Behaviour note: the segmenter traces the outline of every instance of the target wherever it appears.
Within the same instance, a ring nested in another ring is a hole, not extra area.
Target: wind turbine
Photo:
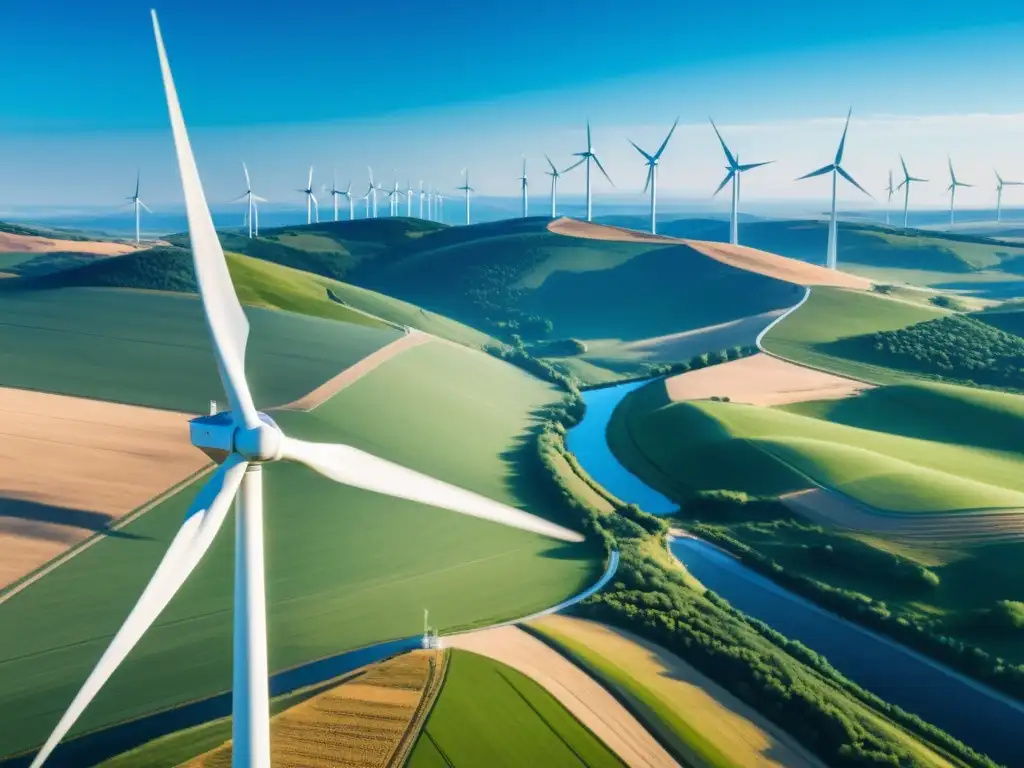
[[[390,207],[389,214],[392,218],[398,216],[398,209],[399,199],[404,193],[400,191],[397,179],[394,183],[394,188],[387,192]]]
[[[334,220],[336,223],[339,219],[338,214],[338,196],[344,196],[349,199],[350,207],[350,220],[352,217],[352,209],[350,192],[351,182],[345,191],[339,190],[336,183],[336,172],[332,176],[332,185],[329,192],[333,201],[333,206]]]
[[[250,177],[246,165],[243,161],[242,165],[246,181],[246,192],[229,202],[238,202],[245,199],[247,204],[247,209],[246,218],[249,228],[248,235],[250,239],[254,236],[253,229],[253,225],[254,219],[253,212],[257,202],[266,202],[266,200],[254,194],[251,189]],[[258,214],[256,220],[257,224],[256,231],[256,236],[258,236]]]
[[[950,225],[953,227],[955,219],[955,193],[957,187],[972,187],[972,184],[961,182],[956,178],[950,157],[948,157],[948,165],[951,182],[947,190],[950,194]]]
[[[731,191],[730,244],[738,244],[738,213],[740,198],[742,173],[775,162],[769,161],[742,165],[739,160],[739,154],[733,155],[725,142],[713,120],[708,117],[719,140],[727,160],[727,174],[713,194],[714,197],[731,181]]]
[[[424,197],[423,182],[421,179],[419,182],[419,218],[423,220],[424,212]]]
[[[556,216],[557,190],[557,182],[562,174],[556,167],[549,157],[545,153],[545,157],[552,171],[544,172],[551,177],[551,193],[550,197],[551,207],[551,217],[553,220]],[[573,167],[580,163],[576,163]]]
[[[906,231],[908,224],[908,218],[909,196],[910,186],[912,182],[927,182],[927,180],[922,178],[912,177],[909,173],[903,156],[900,153],[900,161],[904,176],[903,180],[896,188],[896,192],[905,187],[904,219],[903,228]]]
[[[365,195],[360,198],[364,201],[365,205],[365,218],[370,218],[370,195],[368,191]]]
[[[1004,181],[996,169],[994,170],[997,180],[997,185],[996,189],[997,193],[997,199],[996,220],[998,224],[1001,220],[1001,202],[1003,187],[1006,186],[1015,186],[1024,185],[1024,182],[1016,181]]]
[[[651,234],[656,233],[656,201],[657,167],[661,156],[665,150],[672,135],[678,124],[678,116],[659,149],[652,155],[646,152],[630,139],[630,143],[645,159],[648,171],[644,189],[645,194],[650,187],[651,215]]]
[[[303,189],[296,190],[306,196],[307,202],[307,224],[311,224],[314,210],[315,209],[317,224],[319,220],[318,202],[313,191],[312,184],[313,166],[310,165],[307,186]]]
[[[251,236],[258,238],[258,226],[259,222],[258,205],[254,199],[250,209],[246,213],[243,223],[250,225]]]
[[[528,181],[526,169],[526,159],[523,155],[523,167],[522,174],[519,178],[521,185],[522,207],[522,215],[524,218],[528,216]]]
[[[841,140],[833,162],[830,164],[809,173],[796,180],[800,180],[810,178],[828,173],[832,173],[832,186],[831,215],[829,227],[826,266],[831,269],[837,269],[837,239],[836,200],[837,180],[840,175],[869,197],[874,198],[842,168],[841,163],[850,119],[852,112],[852,107],[848,113]]]
[[[427,200],[427,220],[434,220],[434,213],[433,209],[434,205],[434,196],[432,184],[428,184],[428,189],[426,198]]]
[[[135,242],[140,244],[140,208],[145,209],[148,213],[153,213],[139,197],[141,172],[137,170],[137,181],[134,195],[125,198],[131,201],[127,204],[132,206],[134,210],[135,222]]]
[[[887,227],[890,223],[890,206],[892,198],[896,190],[893,185],[893,173],[891,168],[888,173],[888,183],[885,189],[887,196],[885,216],[885,221]]]
[[[444,198],[442,193],[439,190],[436,194],[436,201],[435,205],[436,221],[439,223],[443,223],[443,202]]]
[[[338,483],[506,524],[566,541],[583,541],[582,535],[349,446],[307,442],[286,436],[269,416],[256,410],[245,375],[244,358],[249,326],[233,286],[198,175],[156,17],[151,13],[189,220],[190,242],[198,287],[220,374],[231,409],[190,421],[191,442],[221,464],[196,497],[145,590],[30,766],[39,768],[69,729],[187,580],[213,542],[235,499],[234,672],[232,692],[233,722],[233,765],[237,768],[270,768],[269,697],[264,573],[262,464],[281,460],[301,463]]]
[[[412,207],[415,194],[411,184],[411,180],[407,180],[407,190],[405,194],[407,205],[407,217],[412,219]]]
[[[375,184],[373,176],[372,168],[368,166],[369,180],[369,188],[367,193],[371,195],[372,205],[372,212],[373,218],[377,218],[377,191],[383,191],[383,188]]]
[[[582,159],[567,170],[571,170],[584,162],[586,163],[586,209],[588,222],[592,221],[591,169],[590,164],[592,159],[598,168],[613,187],[614,184],[600,162],[593,148],[591,138],[591,127],[588,119],[587,124],[587,147],[586,151],[574,154]]]
[[[475,191],[469,184],[469,178],[468,169],[464,168],[461,172],[465,178],[464,184],[457,189],[465,192],[465,201],[466,223],[468,226],[470,223],[470,192]]]

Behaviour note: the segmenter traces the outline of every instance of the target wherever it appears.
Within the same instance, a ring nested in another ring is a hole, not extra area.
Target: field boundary
[[[95,533],[62,553],[52,560],[1,590],[0,591],[0,605],[21,592],[60,566],[106,537],[112,532],[118,531],[138,519],[144,514],[176,494],[192,483],[209,473],[214,467],[214,463],[209,463],[151,499],[137,509],[122,517],[106,528]]]
[[[431,676],[414,713],[396,749],[388,761],[387,768],[400,768],[405,765],[426,724],[428,718],[443,688],[447,673],[450,652],[446,649],[442,649],[431,662]]]

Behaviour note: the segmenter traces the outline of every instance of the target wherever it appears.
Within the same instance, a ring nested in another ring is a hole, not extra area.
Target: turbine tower
[[[651,234],[656,233],[656,198],[657,176],[657,166],[661,156],[665,150],[672,135],[678,124],[678,116],[659,149],[652,155],[646,152],[630,139],[630,143],[645,159],[648,170],[644,190],[645,194],[650,187],[651,221]]]
[[[412,219],[412,207],[415,194],[411,184],[411,180],[407,180],[407,190],[405,194],[407,205],[407,217]]]
[[[141,172],[137,170],[137,180],[135,192],[132,196],[125,198],[130,201],[128,205],[132,206],[134,210],[135,224],[135,242],[140,244],[140,208],[145,209],[148,213],[153,213],[139,197]]]
[[[312,223],[314,209],[316,214],[316,222],[319,222],[318,202],[313,191],[312,184],[313,166],[310,165],[307,186],[303,189],[296,190],[306,196],[307,204],[307,225]]]
[[[596,154],[592,145],[590,124],[588,119],[587,124],[587,148],[585,152],[575,153],[575,156],[582,158],[581,160],[566,170],[570,170],[585,162],[586,164],[586,214],[588,223],[592,220],[591,168],[590,165],[592,160],[596,164],[598,168],[613,187],[614,184],[600,162]]]
[[[465,178],[464,184],[457,189],[465,192],[465,202],[466,224],[470,225],[470,192],[475,191],[469,184],[469,178],[468,169],[464,168],[461,172]]]
[[[266,200],[254,194],[251,189],[250,175],[244,162],[242,164],[246,182],[246,192],[229,202],[239,202],[246,199],[247,207],[246,220],[248,223],[248,235],[250,239],[254,237],[254,218],[256,224],[256,235],[258,238],[258,214],[254,217],[254,211],[257,202],[266,202]]]
[[[1001,203],[1002,193],[1004,186],[1015,186],[1024,185],[1024,182],[1016,181],[1005,181],[1000,175],[997,170],[993,170],[997,179],[997,187],[996,185],[997,197],[996,222],[1001,222]]]
[[[528,217],[528,182],[526,168],[526,159],[523,155],[523,165],[522,174],[519,178],[521,185],[522,209],[522,217]]]
[[[427,219],[432,221],[434,218],[434,213],[433,209],[434,205],[434,196],[432,184],[428,184],[427,198]]]
[[[400,191],[397,179],[394,183],[394,188],[387,192],[390,207],[389,214],[392,217],[396,217],[398,213],[399,198],[404,194]]]
[[[959,181],[956,177],[951,161],[951,157],[948,157],[948,165],[951,182],[947,190],[950,194],[950,226],[953,226],[955,221],[955,194],[957,187],[972,187],[973,185]]]
[[[841,139],[833,162],[825,166],[798,178],[800,180],[831,173],[832,180],[831,216],[829,226],[826,266],[833,270],[837,268],[837,237],[836,202],[837,180],[840,175],[869,197],[874,198],[842,168],[841,163],[844,151],[846,138],[852,111],[852,107],[848,114]]]
[[[553,220],[556,216],[557,192],[557,181],[562,175],[551,160],[545,153],[545,157],[551,169],[545,173],[551,177],[551,192],[550,196],[551,208],[551,217]]]
[[[920,182],[924,183],[928,181],[922,178],[912,177],[909,173],[903,156],[900,153],[900,160],[904,178],[896,188],[896,192],[905,187],[904,219],[903,226],[903,230],[906,231],[908,223],[909,194],[911,182]]]
[[[334,221],[337,222],[339,220],[338,211],[338,196],[349,196],[349,190],[344,191],[337,189],[336,178],[336,171],[332,175],[332,185],[329,192],[332,198],[333,204]],[[350,219],[352,218],[351,211],[351,199],[350,202]]]
[[[245,351],[249,325],[234,288],[206,201],[189,141],[154,11],[153,23],[189,220],[190,243],[198,288],[220,374],[229,402],[229,410],[190,421],[191,442],[221,465],[198,494],[140,598],[30,766],[40,767],[77,719],[177,593],[213,543],[235,499],[234,672],[232,691],[233,767],[270,768],[269,687],[264,571],[262,465],[274,461],[298,462],[338,483],[490,520],[566,541],[583,541],[582,535],[349,446],[307,442],[286,436],[269,416],[256,410],[245,374]]]
[[[738,154],[733,155],[725,142],[713,120],[709,117],[710,121],[723,150],[728,164],[726,168],[727,174],[713,194],[715,197],[727,184],[731,184],[730,244],[738,244],[738,213],[740,198],[742,173],[775,162],[769,161],[744,165],[740,163]]]
[[[893,173],[891,168],[888,173],[888,183],[885,189],[887,193],[887,197],[885,215],[885,220],[886,226],[890,226],[890,206],[892,198],[896,190],[893,185]]]
[[[419,183],[419,218],[423,220],[424,214],[424,197],[423,182],[422,179]]]
[[[435,205],[436,221],[439,223],[443,223],[443,206],[444,196],[439,190],[436,194],[436,201]]]
[[[349,210],[349,221],[354,220],[354,199],[351,190],[352,184],[350,180],[345,190],[339,193],[347,199]]]
[[[371,197],[372,205],[372,214],[373,218],[377,218],[377,214],[378,210],[377,205],[377,191],[383,191],[383,188],[375,184],[373,176],[372,168],[368,166],[369,180],[369,184],[368,193]]]

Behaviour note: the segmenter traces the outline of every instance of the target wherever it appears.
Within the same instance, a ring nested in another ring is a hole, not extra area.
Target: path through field
[[[35,253],[68,252],[86,253],[105,256],[125,254],[137,250],[137,246],[129,243],[65,240],[0,232],[0,252]],[[141,247],[149,247],[154,244],[148,243]]]

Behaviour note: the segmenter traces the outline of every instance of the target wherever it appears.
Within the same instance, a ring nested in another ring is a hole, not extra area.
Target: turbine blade
[[[232,454],[205,485],[189,509],[183,522],[138,601],[32,763],[31,768],[41,766],[78,718],[175,595],[208,550],[225,519],[245,473],[247,462],[237,454]]]
[[[311,190],[312,188],[312,184],[313,166],[311,165],[309,169],[309,172],[307,185],[306,189]]]
[[[615,187],[614,183],[601,164],[595,153],[592,157],[594,161],[598,168],[611,185]]]
[[[654,155],[654,159],[659,159],[666,148],[678,124],[679,119],[677,116],[670,130],[662,144]]]
[[[243,161],[243,169],[246,179],[247,191],[251,190],[251,185],[249,173],[246,165]]]
[[[544,156],[552,170],[552,172],[556,174],[558,173],[557,169],[554,164],[551,160],[549,156],[546,154]]]
[[[833,164],[829,164],[798,178],[797,180],[801,180],[811,178],[817,176],[823,175],[832,171],[837,167]]]
[[[258,425],[259,421],[245,377],[244,359],[249,325],[236,294],[204,194],[174,84],[156,13],[152,11],[152,20],[186,205],[190,240],[196,278],[222,381],[233,412],[250,429]]]
[[[267,202],[267,200],[261,197],[254,194],[253,195],[252,193],[251,198],[254,202]]]
[[[152,211],[145,203],[140,200],[138,200],[139,205],[145,210],[150,213],[152,213]]]
[[[726,176],[720,184],[713,194],[713,197],[717,195],[732,179],[734,175],[735,171],[730,169]]]
[[[653,173],[654,165],[648,165],[648,171],[643,191],[645,193],[647,192],[650,186],[651,180]]]
[[[583,540],[582,535],[530,514],[393,463],[350,446],[306,442],[284,436],[282,447],[282,458],[302,463],[333,480],[347,485],[460,513],[489,520],[565,541],[578,542]]]
[[[735,168],[738,163],[727,146],[716,125],[713,120],[709,116],[709,121],[710,121],[723,149],[730,167],[731,168]]]
[[[849,110],[841,140],[834,161],[834,165],[839,166],[841,163],[850,120],[852,113],[852,106]]]
[[[251,193],[247,192],[236,198],[227,201],[227,203],[235,203],[240,202],[246,199]]]
[[[631,145],[643,156],[644,156],[648,163],[653,163],[654,158],[639,147],[636,143],[631,140],[628,140]]]
[[[910,178],[908,170],[904,159],[901,153],[900,156],[900,160],[901,164],[904,174],[905,178]]]
[[[745,172],[753,169],[759,167],[774,163],[776,161],[765,161],[763,162],[740,165],[736,167],[736,171]]]
[[[870,193],[857,182],[841,167],[837,167],[836,169],[840,175],[872,199],[875,199]]]
[[[135,197],[137,198],[139,194],[140,190],[140,182],[141,172],[137,170],[137,180],[135,192]]]
[[[567,173],[568,171],[572,170],[581,165],[585,162],[586,158],[584,157],[571,165],[561,172],[563,174]]]

